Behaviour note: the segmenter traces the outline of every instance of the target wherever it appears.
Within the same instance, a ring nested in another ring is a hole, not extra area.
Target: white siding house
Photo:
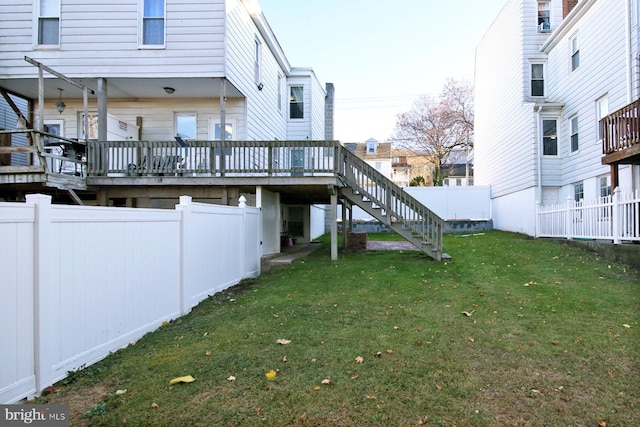
[[[0,87],[35,102],[38,98],[38,69],[24,59],[28,56],[54,70],[95,90],[96,94],[89,97],[89,113],[96,114],[99,107],[99,80],[105,82],[104,95],[109,113],[127,122],[140,123],[140,140],[170,140],[178,133],[182,118],[195,125],[191,139],[219,139],[221,114],[226,117],[228,137],[245,140],[282,140],[304,138],[324,140],[324,90],[310,68],[292,68],[255,0],[122,0],[116,8],[112,2],[104,0],[79,1],[61,0],[28,2],[8,0],[0,3],[0,54],[4,60],[0,63]],[[64,120],[64,136],[74,138],[81,136],[82,91],[64,81],[44,73],[44,97],[45,117]],[[289,120],[287,87],[292,84],[304,86],[307,114],[299,126],[293,126]],[[61,99],[67,106],[60,115],[54,106]]]
[[[638,27],[637,2],[630,0],[582,0],[578,2],[563,0],[508,0],[477,48],[475,83],[475,184],[490,185],[494,228],[535,235],[536,203],[550,205],[572,198],[598,198],[610,190],[610,167],[602,164],[602,141],[600,136],[599,119],[637,98],[637,49]],[[621,166],[620,171],[620,188],[627,191],[638,188],[638,166]]]

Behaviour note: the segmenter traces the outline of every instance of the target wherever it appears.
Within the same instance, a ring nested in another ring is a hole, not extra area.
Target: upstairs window
[[[558,154],[557,137],[557,121],[554,119],[550,120],[546,118],[543,122],[543,155],[554,156]]]
[[[573,152],[577,151],[579,147],[578,128],[578,118],[579,117],[575,116],[574,117],[570,119],[570,130],[571,148],[571,152]]]
[[[576,34],[571,40],[571,70],[574,71],[578,68],[580,64],[579,55],[579,42],[578,37]]]
[[[142,45],[161,46],[165,44],[165,0],[143,0],[142,33]]]
[[[531,64],[531,96],[538,97],[544,97],[544,64]]]
[[[550,32],[551,28],[550,21],[550,1],[538,1],[538,19],[537,23],[538,27],[538,32]]]
[[[37,45],[59,45],[60,7],[60,0],[38,0],[38,22]]]
[[[290,86],[290,119],[304,119],[304,102],[303,98],[304,90],[303,86]]]

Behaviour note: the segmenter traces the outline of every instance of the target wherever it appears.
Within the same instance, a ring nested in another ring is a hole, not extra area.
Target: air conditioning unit
[[[542,33],[546,33],[551,32],[551,30],[550,23],[547,22],[539,24],[538,32]]]

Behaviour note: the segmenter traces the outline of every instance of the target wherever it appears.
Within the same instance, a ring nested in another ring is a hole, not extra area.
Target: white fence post
[[[242,278],[246,277],[247,273],[246,260],[246,240],[245,231],[247,227],[246,202],[246,197],[243,195],[241,195],[238,200],[238,207],[242,208],[241,227],[239,239],[240,239],[240,261],[242,268]]]
[[[565,229],[567,240],[573,240],[573,231],[574,209],[573,211],[574,200],[568,195],[566,203],[566,212],[565,223],[566,231]]]
[[[191,288],[190,277],[188,274],[191,255],[190,251],[192,250],[191,246],[188,241],[190,236],[191,227],[192,203],[192,197],[184,195],[179,197],[179,203],[175,209],[181,212],[180,229],[180,308],[182,316],[191,310],[189,301],[187,301],[186,290]]]
[[[612,222],[611,220],[612,231],[611,229],[614,244],[620,244],[621,242],[620,211],[621,213],[620,205],[621,193],[619,187],[615,187],[612,200]]]
[[[57,316],[51,317],[54,313],[48,310],[55,310],[59,305],[50,303],[55,300],[50,278],[53,270],[51,267],[54,257],[46,255],[52,254],[55,249],[51,235],[52,226],[51,221],[52,213],[51,196],[40,194],[26,195],[26,203],[34,205],[35,211],[34,234],[34,288],[33,292],[34,302],[34,369],[36,378],[36,392],[40,392],[53,382],[52,367],[54,359],[48,359],[49,356],[53,357],[51,341],[59,339],[56,320]]]

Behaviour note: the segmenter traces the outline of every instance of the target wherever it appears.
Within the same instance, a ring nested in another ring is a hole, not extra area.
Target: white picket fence
[[[247,278],[260,275],[260,209],[246,206],[233,207],[195,203],[187,196],[182,196],[175,210],[140,209],[53,205],[48,195],[29,195],[25,203],[0,203],[0,399],[0,403],[10,403],[38,394],[46,387],[65,377],[69,371],[93,364],[117,349],[124,347],[170,320],[187,313],[202,300]]]
[[[570,196],[564,204],[545,206],[537,205],[536,237],[561,237],[569,239],[575,238],[601,240],[611,240],[617,244],[626,241],[640,241],[640,192],[624,193],[616,189],[613,195],[595,200],[583,200],[576,203]]]

